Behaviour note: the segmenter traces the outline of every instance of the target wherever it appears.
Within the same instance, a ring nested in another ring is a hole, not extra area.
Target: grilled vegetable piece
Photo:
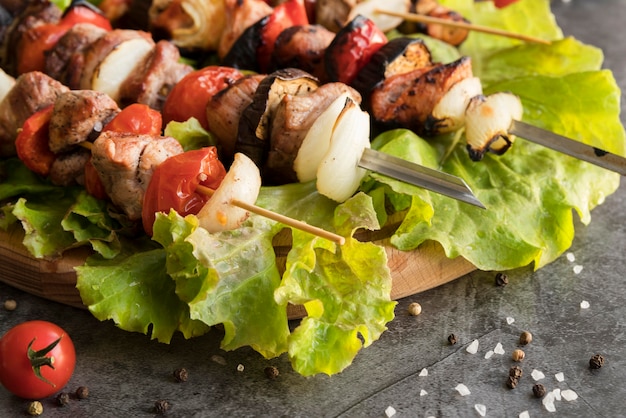
[[[368,113],[364,111],[352,100],[348,99],[334,127],[329,148],[318,168],[316,186],[319,193],[338,202],[343,202],[352,196],[358,189],[367,171],[358,165],[364,150],[370,147],[370,126]]]
[[[347,20],[351,20],[358,15],[364,16],[372,20],[378,28],[384,32],[388,32],[394,29],[404,22],[402,18],[379,13],[376,11],[379,9],[391,10],[400,13],[406,13],[410,11],[411,4],[411,0],[365,0],[363,1],[358,1],[350,11]]]
[[[92,162],[105,188],[107,194],[115,205],[120,208],[130,220],[137,220],[141,218],[143,198],[155,168],[170,156],[182,153],[183,149],[179,142],[174,138],[149,135],[127,134],[107,131],[102,133],[94,142],[92,149]]]
[[[15,78],[9,75],[1,69],[0,70],[0,103],[8,93],[13,87],[15,84]]]
[[[389,77],[382,83],[372,90],[369,100],[371,114],[376,121],[388,127],[404,127],[412,130],[420,134],[426,132],[426,122],[437,104],[450,89],[454,85],[461,80],[472,76],[471,62],[469,57],[463,57],[458,60],[448,64],[440,64]]]
[[[245,108],[252,103],[254,96],[259,84],[265,77],[264,75],[248,75],[237,80],[214,95],[208,102],[206,108],[206,116],[208,124],[211,128],[211,133],[218,138],[220,159],[226,164],[230,164],[233,160],[237,138],[239,121]]]
[[[25,121],[16,139],[15,143],[17,155],[27,168],[35,173],[44,177],[48,176],[51,168],[56,156],[49,148],[49,135],[48,135],[50,119],[52,115],[53,105],[49,106],[36,112]]]
[[[12,156],[16,154],[15,145],[15,140],[17,136],[18,130],[31,115],[40,110],[54,103],[61,93],[68,91],[68,88],[57,81],[40,72],[31,72],[22,75],[17,78],[14,85],[0,103],[0,156]]]
[[[328,47],[324,58],[327,75],[329,81],[338,81],[350,85],[360,71],[369,61],[375,52],[379,50],[387,41],[385,34],[375,25],[373,21],[363,16],[358,15],[338,32],[332,42]]]
[[[260,167],[264,166],[270,146],[270,131],[275,111],[283,97],[288,94],[293,95],[304,95],[318,88],[319,84],[317,79],[305,72],[297,69],[281,69],[267,76],[260,82],[252,102],[243,112],[239,122],[237,141],[235,147],[235,152],[241,152],[250,158]]]
[[[482,94],[482,86],[479,78],[475,77],[468,77],[456,83],[446,92],[433,109],[432,113],[428,116],[424,126],[425,134],[429,136],[452,132],[462,128],[465,122],[465,112],[470,101],[474,97]]]
[[[104,127],[120,110],[115,101],[103,93],[91,90],[72,90],[62,93],[55,101],[49,129],[49,146],[52,152],[57,153],[65,152],[84,141],[95,139],[102,131]]]
[[[326,79],[326,72],[324,64],[324,55],[327,48],[334,38],[335,34],[327,29],[320,25],[296,25],[288,28],[282,31],[276,40],[272,58],[272,62],[275,69],[292,67],[301,69],[311,74],[321,80]]]
[[[299,95],[286,94],[281,99],[272,117],[270,136],[270,147],[266,163],[263,168],[263,174],[264,180],[272,184],[280,184],[298,182],[298,177],[294,167],[294,162],[305,139],[311,127],[322,113],[334,102],[337,97],[345,95],[358,104],[362,99],[357,91],[343,83],[327,83],[307,94]]]
[[[234,157],[234,161],[225,177],[208,201],[197,214],[200,226],[211,232],[217,232],[235,229],[241,226],[244,221],[250,216],[248,211],[232,204],[234,200],[252,205],[256,202],[261,186],[261,177],[258,168],[255,163],[243,154],[237,153]]]
[[[432,65],[431,54],[427,46],[422,40],[417,38],[399,37],[391,40],[382,46],[372,55],[370,60],[358,73],[352,84],[364,97],[365,101],[372,89],[388,78],[397,75],[424,68]]]
[[[515,136],[508,132],[513,120],[521,120],[523,113],[523,109],[520,98],[508,92],[500,92],[486,96],[480,95],[472,98],[467,108],[465,117],[467,146],[470,158],[475,161],[481,160],[487,151],[500,155],[507,151],[515,140]]]

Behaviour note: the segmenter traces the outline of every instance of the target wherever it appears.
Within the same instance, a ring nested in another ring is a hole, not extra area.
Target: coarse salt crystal
[[[425,390],[423,388],[420,392],[420,396],[425,396],[429,393]]]
[[[566,255],[567,259],[569,262],[573,262],[575,261],[575,257],[574,253],[570,252],[569,251]]]
[[[546,410],[550,412],[555,412],[556,408],[554,402],[554,396],[553,392],[548,392],[544,397],[542,400],[542,403]]]
[[[483,404],[475,404],[474,407],[476,411],[477,411],[479,415],[484,417],[486,414],[486,406]]]
[[[507,324],[510,325],[515,322],[515,319],[512,317],[507,317],[506,320]]]
[[[490,350],[486,352],[484,358],[487,359],[491,358],[494,354],[494,351]]]
[[[580,307],[582,309],[588,309],[590,307],[590,303],[588,301],[584,300],[582,302],[581,300]]]
[[[564,378],[564,374],[562,372],[558,372],[560,373],[555,374],[555,377],[558,382],[563,382]]]
[[[470,343],[466,349],[467,352],[471,354],[476,354],[478,350],[479,345],[479,341],[476,339]]]
[[[518,418],[530,418],[530,415],[528,411],[524,411],[519,414]]]
[[[545,378],[545,376],[543,372],[539,371],[540,370],[533,369],[533,370],[531,373],[531,377],[536,381]]]
[[[236,369],[238,370],[236,371],[243,372],[245,368],[243,364],[238,364]]]
[[[577,399],[578,397],[577,393],[574,391],[570,389],[566,389],[566,390],[561,391],[561,395],[564,400],[567,401],[572,401]]]
[[[385,410],[385,415],[389,418],[395,415],[396,414],[396,410],[392,406],[388,406]]]
[[[551,392],[554,394],[554,399],[558,401],[562,400],[561,399],[561,391],[558,387]]]
[[[428,376],[428,370],[425,368],[424,368],[420,371],[419,376],[425,377],[423,376]]]
[[[573,272],[576,274],[578,274],[583,270],[583,266],[581,265],[575,265],[573,268]]]
[[[470,394],[471,393],[467,386],[461,383],[455,387],[455,388],[461,396],[466,396]]]
[[[501,355],[505,354],[505,349],[504,351],[503,347],[501,343],[497,343],[497,344],[494,349],[494,353],[497,354]]]

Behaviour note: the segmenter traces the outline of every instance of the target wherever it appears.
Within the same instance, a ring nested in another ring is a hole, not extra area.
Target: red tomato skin
[[[227,172],[219,160],[216,147],[207,147],[201,149],[189,151],[168,158],[155,169],[144,196],[142,211],[142,220],[144,229],[150,237],[153,232],[153,225],[157,212],[167,213],[172,209],[176,210],[181,216],[198,213],[210,197],[196,191],[199,184],[212,189],[217,189]]]
[[[45,24],[31,28],[23,34],[19,43],[17,62],[17,73],[22,74],[32,71],[44,71],[45,67],[45,59],[44,52],[52,48],[61,37],[66,33],[69,28],[63,27],[56,24]]]
[[[519,0],[494,0],[494,3],[497,8],[503,8],[509,5],[518,1]]]
[[[74,371],[76,358],[75,348],[68,334],[61,328],[55,324],[45,321],[36,320],[19,324],[9,330],[0,340],[0,383],[13,394],[24,399],[41,399],[52,395],[63,389],[70,379]],[[35,339],[31,348],[36,351],[41,350],[59,338],[61,336],[60,342],[46,355],[53,358],[54,369],[46,366],[41,367],[41,375],[54,385],[47,383],[36,376],[27,355],[29,343]]]
[[[167,97],[162,110],[163,122],[166,126],[171,121],[183,122],[192,117],[196,118],[204,129],[209,130],[206,114],[206,105],[212,96],[232,83],[244,75],[238,70],[233,68],[221,66],[208,66],[201,69],[191,72],[181,79],[172,89]]]
[[[103,129],[103,131],[110,131],[122,133],[129,133],[153,135],[160,135],[162,131],[162,117],[161,113],[144,104],[135,103],[126,107],[111,120]]]
[[[110,22],[103,14],[88,7],[77,5],[67,10],[61,19],[59,25],[69,28],[78,23],[89,23],[108,31],[112,30],[112,26]]]
[[[56,157],[49,147],[49,139],[48,130],[53,108],[53,104],[33,114],[24,122],[23,126],[16,139],[15,143],[17,155],[28,169],[42,176],[47,176]]]

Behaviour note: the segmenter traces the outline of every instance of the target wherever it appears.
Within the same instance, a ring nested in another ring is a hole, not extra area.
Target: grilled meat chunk
[[[226,8],[226,12],[225,19],[226,23],[225,28],[221,36],[218,48],[218,56],[222,59],[227,55],[233,45],[246,29],[251,26],[264,17],[270,15],[274,9],[262,0],[225,0]]]
[[[49,131],[49,146],[51,151],[55,153],[65,152],[81,142],[94,139],[101,133],[103,128],[120,110],[115,101],[105,94],[90,90],[72,90],[59,95],[54,104],[54,109],[51,117]]]
[[[53,184],[61,186],[68,186],[76,184],[84,185],[84,176],[85,166],[91,157],[91,152],[87,149],[80,148],[72,152],[58,155],[52,164],[49,175],[50,180]]]
[[[155,167],[169,157],[183,152],[183,148],[176,139],[169,137],[158,137],[147,135],[124,134],[107,131],[100,135],[93,144],[92,151],[92,162],[105,188],[106,192],[113,202],[117,206],[132,220],[137,220],[141,218],[143,198]]]
[[[31,115],[40,110],[53,104],[60,95],[69,89],[57,81],[40,72],[29,72],[18,77],[14,85],[4,98],[0,103],[0,156],[12,156],[16,154],[15,145],[15,140],[17,136],[18,130]]]
[[[273,54],[273,61],[276,69],[292,67],[301,69],[315,76],[321,80],[325,79],[324,55],[327,48],[334,38],[335,34],[327,29],[320,25],[299,25],[285,29],[278,37],[275,43]]]

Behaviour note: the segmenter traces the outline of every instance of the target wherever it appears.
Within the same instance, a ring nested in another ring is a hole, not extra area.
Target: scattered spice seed
[[[89,394],[89,390],[88,387],[84,386],[81,386],[76,389],[75,394],[78,399],[84,399],[88,398]]]
[[[175,370],[174,369],[173,376],[176,382],[180,383],[182,382],[186,382],[188,379],[188,371],[184,368],[179,368]]]
[[[279,371],[277,367],[273,366],[267,366],[264,370],[266,376],[270,379],[276,379],[279,375]]]
[[[501,287],[506,286],[508,283],[508,276],[505,274],[500,272],[496,274],[495,278],[495,282],[496,286]]]
[[[8,311],[14,311],[17,307],[17,303],[15,300],[11,299],[7,299],[4,303],[4,309]]]
[[[449,344],[451,345],[455,345],[458,341],[458,340],[455,334],[450,334],[447,339]]]
[[[64,406],[68,404],[70,400],[70,396],[69,393],[65,392],[60,392],[56,397],[56,401],[59,406]]]
[[[604,357],[600,354],[596,354],[589,360],[589,364],[590,368],[595,369],[599,369],[603,366],[605,361]]]
[[[531,343],[533,338],[532,334],[530,332],[526,331],[525,331],[523,332],[522,332],[519,339],[519,343],[522,345],[526,345]]]
[[[43,412],[43,406],[41,402],[37,401],[33,401],[28,404],[27,411],[28,414],[34,416],[38,416],[42,414]]]
[[[511,389],[514,389],[518,384],[519,383],[519,379],[513,376],[508,376],[506,385]]]
[[[512,366],[509,371],[509,376],[518,379],[522,377],[523,373],[523,371],[521,367],[517,366]]]
[[[513,351],[512,356],[513,361],[518,361],[516,362],[522,361],[525,357],[525,353],[521,349],[517,349]]]
[[[408,313],[412,316],[416,316],[421,314],[422,310],[422,308],[420,304],[416,302],[412,302],[408,307]]]
[[[155,413],[159,414],[163,414],[167,412],[171,407],[171,404],[166,400],[157,400],[154,404],[154,409]]]
[[[533,395],[537,398],[542,398],[546,393],[546,389],[544,385],[540,383],[536,383],[538,384],[533,385],[532,389]]]

